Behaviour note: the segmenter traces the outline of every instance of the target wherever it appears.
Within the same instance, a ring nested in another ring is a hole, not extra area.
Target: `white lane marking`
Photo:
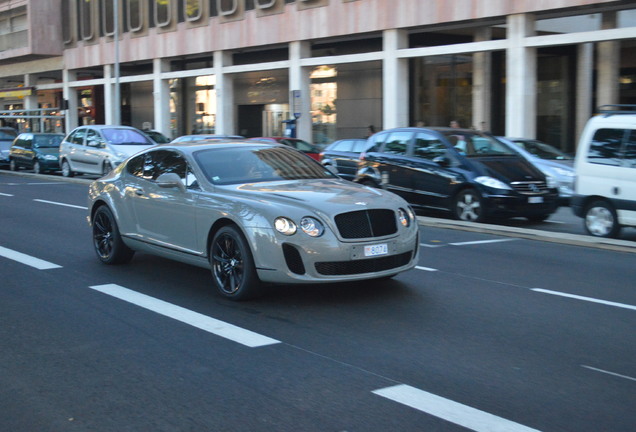
[[[44,203],[62,206],[86,210],[88,209],[87,207],[69,204],[51,201],[39,199],[34,199],[34,201]]]
[[[555,224],[566,224],[566,222],[554,220],[550,220],[551,219],[543,221],[545,222]]]
[[[537,288],[533,288],[530,290],[537,292],[559,296],[581,300],[596,303],[602,304],[615,307],[623,308],[632,310],[636,310],[636,306],[632,305],[615,302],[608,301],[594,298],[581,296],[543,289]]]
[[[257,347],[280,343],[280,341],[259,334],[210,317],[158,299],[137,292],[115,284],[104,284],[106,285],[91,286],[90,288],[168,317],[182,322],[219,336],[250,347]]]
[[[489,240],[473,241],[463,242],[449,243],[449,245],[458,246],[468,245],[481,244],[495,243],[502,242],[515,241],[520,239],[512,238],[508,238],[510,239],[497,239]]]
[[[417,269],[431,272],[438,271],[437,269],[431,268],[420,266],[416,266],[415,268]]]
[[[45,270],[57,268],[61,268],[61,266],[53,263],[30,256],[10,249],[6,248],[0,246],[0,256],[10,259],[35,268],[41,270]]]
[[[438,245],[424,244],[420,244],[421,247],[433,248],[437,248],[445,246],[446,245]]]
[[[15,195],[3,193],[0,193],[0,197],[1,196],[13,197]]]
[[[610,375],[626,379],[634,381],[636,381],[636,378],[616,373],[600,369],[585,365],[581,365],[581,367],[589,369],[595,371]]]
[[[418,410],[464,427],[475,431],[484,432],[538,432],[537,430],[453,401],[418,389],[407,385],[397,385],[373,391],[373,393]]]

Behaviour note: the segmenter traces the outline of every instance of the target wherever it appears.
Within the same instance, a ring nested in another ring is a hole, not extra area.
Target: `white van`
[[[584,218],[584,227],[589,234],[601,237],[617,237],[622,226],[636,227],[636,105],[606,105],[599,108],[599,114],[588,121],[581,136],[575,160],[575,192],[570,205],[577,216]]]

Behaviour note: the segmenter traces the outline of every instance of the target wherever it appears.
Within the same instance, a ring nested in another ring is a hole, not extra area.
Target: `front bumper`
[[[417,264],[419,253],[418,228],[416,224],[407,230],[400,230],[399,235],[362,241],[346,242],[340,240],[330,233],[322,237],[309,240],[302,237],[284,237],[271,232],[269,236],[260,235],[253,237],[258,240],[253,252],[260,280],[269,283],[321,283],[350,281],[371,279],[394,275],[412,268]],[[379,256],[365,256],[365,246],[377,246],[386,245],[387,253]]]
[[[547,194],[531,195],[516,194],[512,195],[484,195],[485,207],[488,215],[493,216],[516,217],[523,217],[545,215],[554,213],[559,208],[559,196],[557,192],[545,193]]]

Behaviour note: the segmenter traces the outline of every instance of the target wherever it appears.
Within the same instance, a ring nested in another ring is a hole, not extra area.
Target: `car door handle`
[[[145,194],[145,190],[144,192],[143,188],[133,188],[135,195],[140,196],[144,196]]]

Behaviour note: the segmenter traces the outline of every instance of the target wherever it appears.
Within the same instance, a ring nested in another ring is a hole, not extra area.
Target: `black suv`
[[[525,217],[534,221],[544,220],[557,209],[558,190],[547,181],[546,176],[519,155],[492,136],[475,130],[435,127],[431,128],[398,128],[380,132],[369,138],[371,147],[360,156],[360,168],[356,177],[357,182],[377,187],[383,187],[403,197],[415,207],[450,211],[456,219],[480,222],[492,217]]]

